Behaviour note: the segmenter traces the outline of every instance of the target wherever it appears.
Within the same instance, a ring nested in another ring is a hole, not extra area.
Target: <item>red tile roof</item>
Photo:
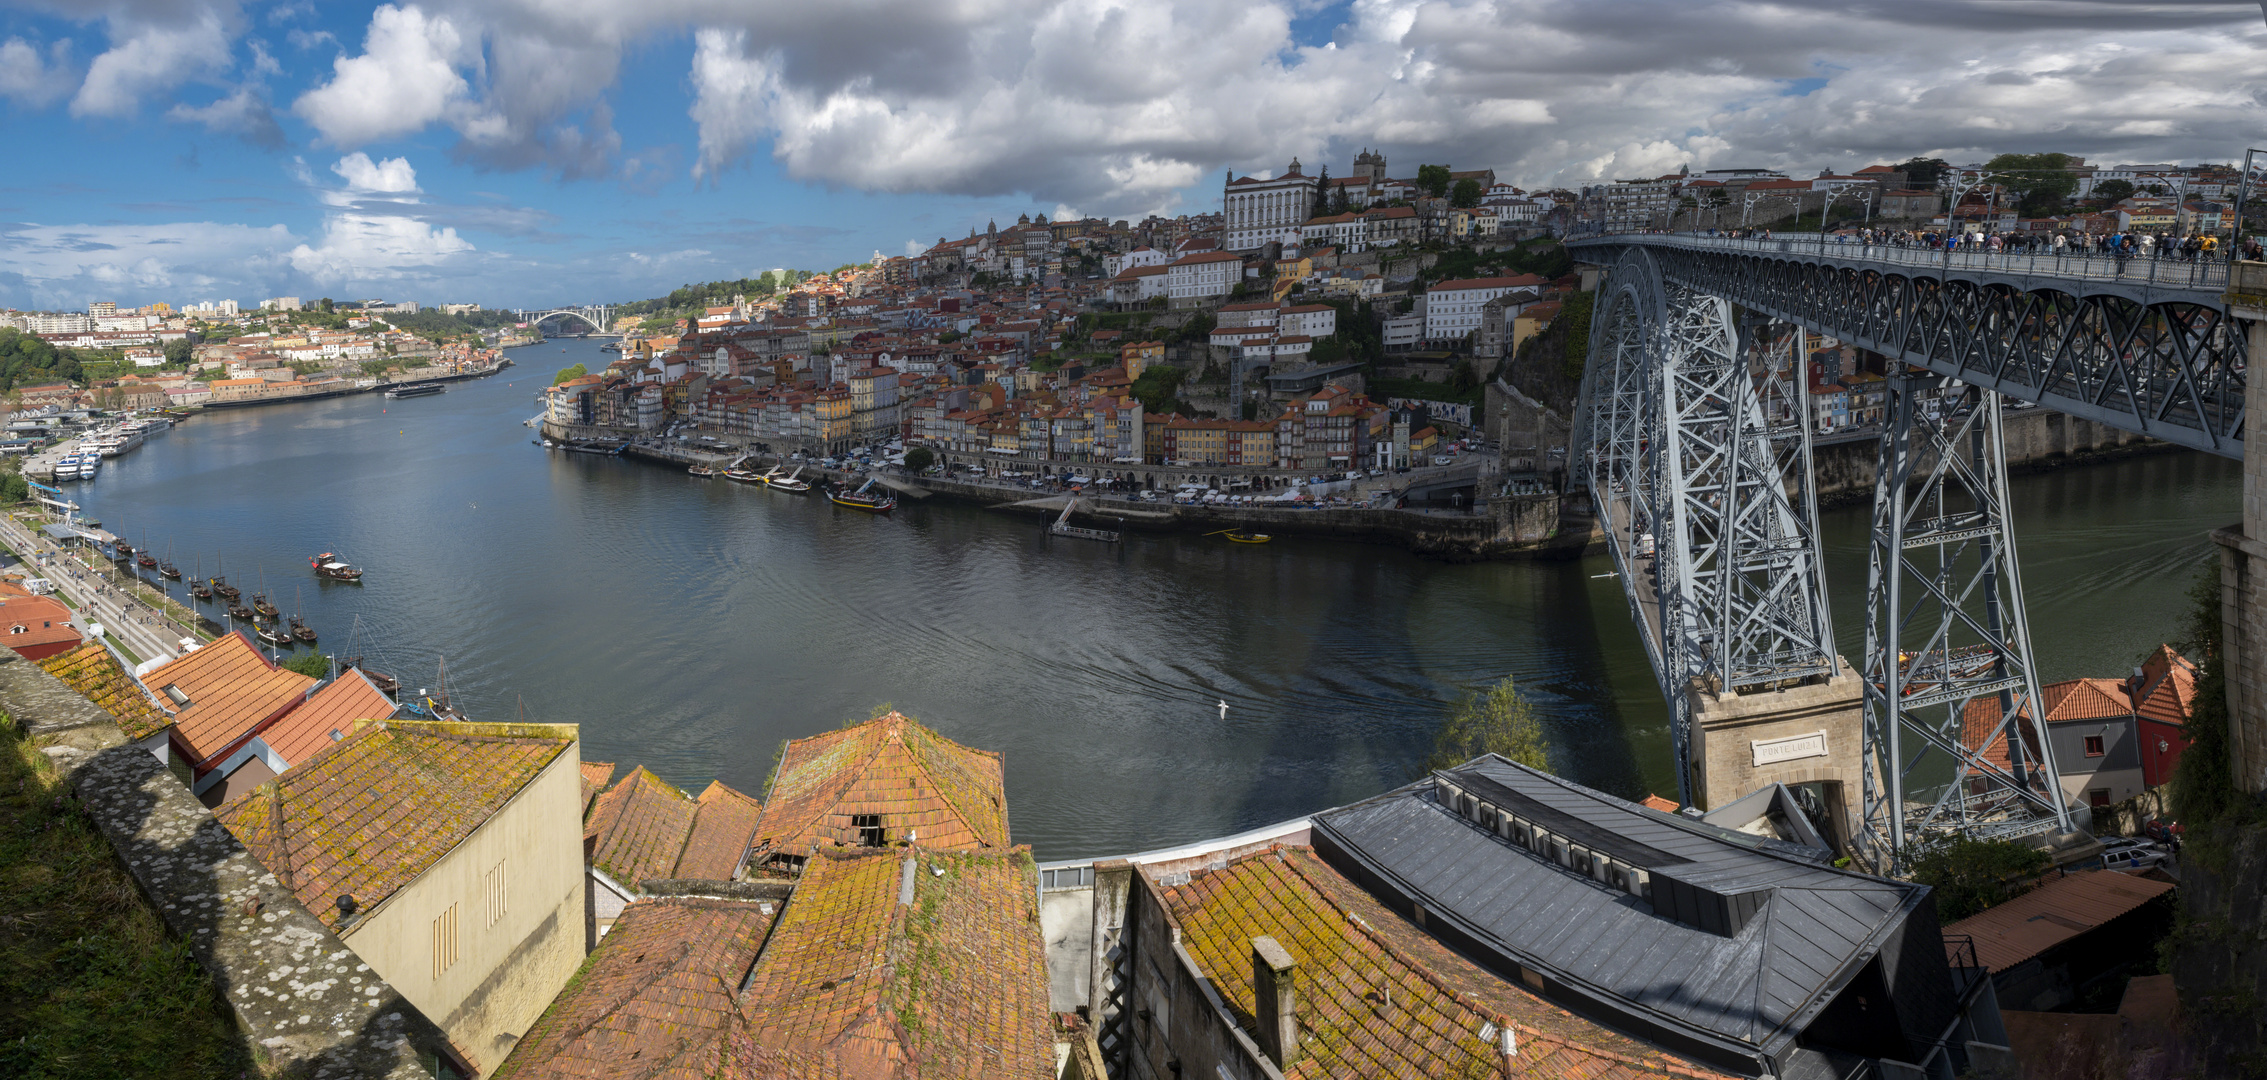
[[[763,813],[763,808],[757,800],[718,781],[713,781],[700,797],[692,829],[672,875],[679,879],[732,880],[745,860]]]
[[[2005,971],[2060,944],[2103,925],[2174,889],[2173,883],[2101,869],[2050,878],[2032,891],[1943,928],[1946,935],[1968,935],[1974,939],[1979,963],[1993,972]]]
[[[167,685],[178,687],[190,702],[175,713],[175,740],[197,766],[220,755],[298,703],[317,682],[310,677],[276,667],[240,632],[230,633],[147,673],[143,682],[165,699]]]
[[[2194,708],[2198,670],[2194,663],[2181,656],[2168,645],[2162,645],[2143,664],[2143,687],[2137,712],[2145,719],[2184,727]]]
[[[137,741],[169,728],[175,722],[157,706],[101,642],[90,642],[73,651],[49,657],[39,662],[42,668],[115,718],[126,738]]]
[[[606,788],[612,777],[616,767],[614,763],[606,762],[583,761],[580,765],[582,780],[584,810],[587,816],[590,809],[590,805],[595,796]]]
[[[396,714],[397,706],[358,669],[349,669],[261,733],[262,740],[288,765],[299,764],[335,741],[354,729],[355,720],[389,720]]]
[[[599,797],[592,806],[584,829],[586,860],[622,885],[637,890],[643,880],[671,878],[691,830],[698,805],[689,795],[640,766]]]
[[[640,1077],[698,1080],[712,1076],[736,1014],[736,994],[775,918],[776,902],[670,897],[632,902],[576,975],[493,1074],[495,1080]]]
[[[936,848],[1006,847],[1009,835],[1001,754],[956,745],[908,717],[894,712],[878,719],[822,735],[792,741],[785,750],[768,793],[757,845],[761,851],[794,856],[806,855],[814,842],[855,846],[861,839],[854,815],[879,815],[888,842],[902,840],[913,830],[922,846]]]
[[[65,643],[75,647],[82,639],[82,635],[74,624],[75,613],[63,603],[49,597],[28,595],[18,596],[0,595],[0,642],[21,653],[28,649],[36,652]]]
[[[1044,951],[1036,909],[1036,871],[1026,851],[991,854],[896,850],[848,856],[822,853],[812,859],[759,959],[742,1002],[742,1025],[733,1038],[731,1072],[749,1076],[1052,1077],[1053,1047]],[[914,862],[912,904],[898,903],[909,857]]]
[[[1195,872],[1184,886],[1160,887],[1143,880],[1164,906],[1183,946],[1236,1013],[1251,1016],[1257,1009],[1250,972],[1253,937],[1272,936],[1296,961],[1300,1027],[1310,1034],[1287,1079],[1347,1076],[1422,1077],[1504,1075],[1499,1044],[1479,1037],[1484,1026],[1511,1027],[1518,1039],[1517,1075],[1621,1080],[1642,1077],[1711,1077],[1719,1075],[1563,1010],[1476,966],[1379,903],[1323,863],[1306,847],[1277,847],[1233,860],[1222,869]]]
[[[367,914],[479,828],[575,741],[571,738],[505,734],[541,728],[531,725],[391,721],[363,725],[295,767],[216,810],[214,815],[316,916],[335,928],[339,921],[337,897],[350,893]]]

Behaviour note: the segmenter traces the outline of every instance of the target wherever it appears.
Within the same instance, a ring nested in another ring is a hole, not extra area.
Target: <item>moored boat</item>
[[[264,593],[255,593],[252,600],[251,606],[257,616],[272,620],[278,616],[279,610],[274,604],[269,601]]]
[[[1227,538],[1232,542],[1250,544],[1262,544],[1267,543],[1272,539],[1269,534],[1259,533],[1246,530],[1227,532]]]
[[[706,478],[720,475],[720,470],[704,465],[695,464],[688,468],[688,473],[693,476]]]
[[[896,503],[895,494],[884,489],[881,493],[875,493],[873,481],[869,480],[853,491],[838,485],[827,489],[828,498],[837,505],[876,514],[886,514],[894,510]]]
[[[283,647],[291,647],[294,643],[294,639],[288,630],[271,625],[258,625],[255,630],[256,636],[262,641],[274,646]]]
[[[241,597],[240,589],[226,583],[225,577],[217,574],[211,579],[211,591],[223,599],[233,604]]]
[[[447,387],[435,382],[425,382],[391,387],[383,392],[385,397],[393,399],[427,396],[446,392]]]
[[[227,605],[227,613],[232,618],[244,621],[255,621],[255,614],[250,608],[235,600],[231,600]]]
[[[740,468],[735,468],[724,471],[723,475],[728,479],[744,483],[761,484],[765,482],[765,476],[750,469]]]

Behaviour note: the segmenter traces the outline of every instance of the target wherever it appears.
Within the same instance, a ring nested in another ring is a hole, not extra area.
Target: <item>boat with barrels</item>
[[[875,514],[886,514],[894,510],[897,501],[894,493],[885,488],[877,491],[873,480],[869,479],[854,490],[845,485],[838,485],[827,488],[827,497],[836,505]]]
[[[354,583],[360,583],[364,572],[360,569],[353,567],[341,560],[333,552],[325,552],[311,557],[310,564],[315,574],[321,579]]]

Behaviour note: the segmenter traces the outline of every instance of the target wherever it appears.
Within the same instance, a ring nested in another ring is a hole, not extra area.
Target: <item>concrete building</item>
[[[1224,186],[1223,204],[1224,230],[1222,246],[1230,252],[1254,250],[1273,242],[1298,242],[1299,226],[1312,215],[1319,179],[1302,174],[1299,161],[1295,157],[1280,176],[1264,179],[1229,175]]]
[[[318,755],[221,807],[215,815],[272,874],[392,986],[441,1026],[471,1069],[484,1073],[498,1066],[573,975],[583,959],[584,883],[577,823],[581,806],[578,733],[572,725],[359,721]]]
[[[1537,299],[1548,281],[1536,275],[1526,274],[1516,276],[1441,281],[1433,285],[1426,293],[1424,335],[1425,340],[1436,342],[1458,341],[1480,330],[1486,304],[1501,297],[1516,295]]]
[[[1175,307],[1197,306],[1215,298],[1227,296],[1242,279],[1242,257],[1231,252],[1205,251],[1183,256],[1166,266],[1166,295]]]

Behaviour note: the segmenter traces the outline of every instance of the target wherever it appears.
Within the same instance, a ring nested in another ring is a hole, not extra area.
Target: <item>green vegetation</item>
[[[1419,165],[1417,181],[1419,187],[1427,196],[1440,197],[1449,195],[1452,180],[1451,168],[1447,165]]]
[[[2132,196],[2135,190],[2134,185],[2128,181],[2120,179],[2114,179],[2096,183],[2092,189],[2092,198],[2106,206],[2114,204]]]
[[[1484,251],[1469,247],[1454,247],[1439,252],[1433,265],[1417,274],[1417,282],[1420,287],[1439,281],[1465,279],[1488,276],[1512,276],[1531,273],[1549,279],[1556,279],[1572,271],[1572,258],[1557,240],[1544,238],[1530,241],[1510,250]]]
[[[2055,153],[2027,154],[2008,153],[1995,156],[1985,163],[1986,172],[2004,174],[1991,179],[2007,187],[2016,198],[2018,213],[2028,217],[2039,217],[2061,212],[2066,201],[2076,188],[2077,177],[2071,170],[2070,155]]]
[[[110,843],[89,821],[50,762],[6,717],[0,717],[0,988],[0,1075],[26,1079],[98,1077],[233,1076],[255,1071],[229,1009],[183,943],[170,934],[119,864]]]
[[[0,503],[14,504],[22,502],[30,497],[30,489],[28,481],[18,472],[12,470],[0,476]]]
[[[435,309],[425,309],[413,314],[388,313],[377,316],[397,328],[438,343],[477,338],[482,329],[498,329],[515,325],[519,318],[514,312],[484,308],[465,315],[448,314]]]
[[[1942,175],[1952,167],[1944,159],[1915,157],[1894,166],[1894,170],[1906,174],[1908,186],[1915,188],[1935,188]]]
[[[665,315],[669,313],[690,313],[709,306],[726,304],[736,295],[751,297],[770,296],[812,276],[812,272],[796,270],[769,271],[751,278],[720,280],[682,286],[663,297],[628,302],[615,305],[616,313],[626,315]]]
[[[555,386],[574,379],[580,378],[588,374],[587,367],[580,362],[561,369],[557,372],[551,385]]]
[[[1486,753],[1495,753],[1511,761],[1547,772],[1549,766],[1547,747],[1540,719],[1529,702],[1517,692],[1513,679],[1508,676],[1483,690],[1467,691],[1450,708],[1448,719],[1436,736],[1434,750],[1421,767],[1423,773],[1449,768]]]
[[[934,454],[929,448],[917,446],[906,450],[904,458],[904,468],[917,476],[935,464]]]
[[[1132,384],[1131,391],[1142,404],[1146,413],[1161,415],[1174,411],[1179,404],[1174,395],[1188,374],[1186,369],[1162,364],[1152,364],[1144,369],[1141,374]]]
[[[1195,343],[1206,343],[1217,324],[1215,316],[1210,312],[1198,312],[1165,339],[1167,344],[1194,342]]]
[[[12,328],[0,328],[0,390],[9,389],[21,384],[84,380],[81,350],[55,346],[41,338]]]
[[[329,657],[318,652],[296,653],[288,660],[282,662],[277,666],[314,678],[326,678],[329,674]]]
[[[1595,293],[1590,291],[1576,291],[1562,300],[1562,308],[1554,323],[1564,327],[1565,341],[1564,372],[1569,378],[1579,380],[1586,364],[1589,334],[1594,312]]]
[[[1466,178],[1455,182],[1450,192],[1451,207],[1468,208],[1478,206],[1485,191],[1476,179]]]
[[[2221,647],[2221,571],[2216,559],[2201,569],[2189,590],[2190,609],[2183,619],[2174,648],[2200,662],[2196,697],[2185,729],[2192,742],[2179,759],[2171,794],[2172,816],[2194,831],[2251,807],[2236,786],[2228,737],[2228,709],[2225,686],[2225,665]]]
[[[1949,924],[2000,904],[2030,889],[2030,880],[2050,869],[2053,860],[2041,850],[2011,841],[1984,841],[1948,836],[1918,845],[1907,859],[1907,877],[1934,890],[1940,924]]]

